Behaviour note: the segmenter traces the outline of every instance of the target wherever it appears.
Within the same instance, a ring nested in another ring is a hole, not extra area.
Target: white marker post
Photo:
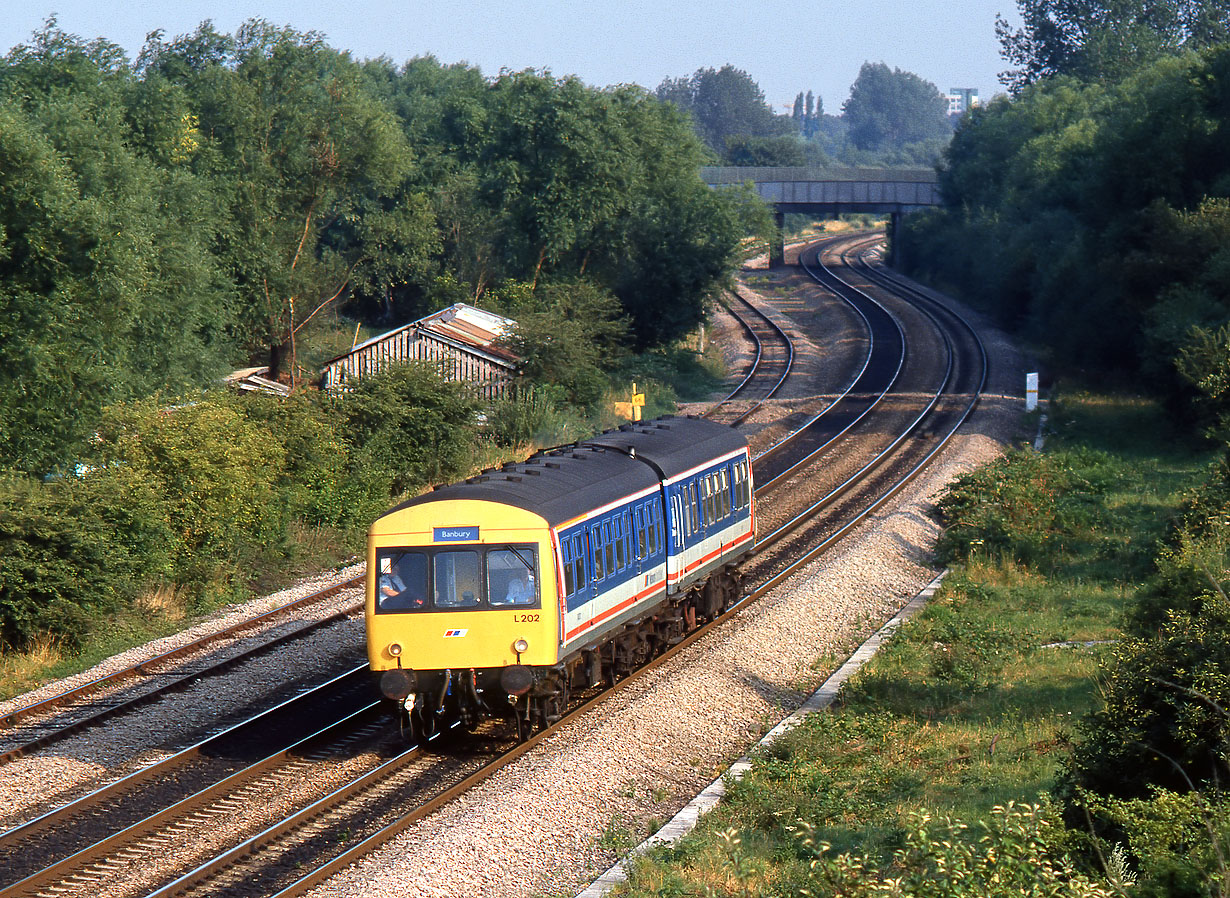
[[[1038,402],[1039,377],[1038,373],[1027,373],[1026,378],[1026,412],[1032,412],[1037,408]]]

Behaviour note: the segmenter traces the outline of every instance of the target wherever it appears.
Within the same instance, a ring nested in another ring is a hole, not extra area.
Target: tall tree
[[[200,130],[207,147],[201,158],[225,190],[228,214],[220,248],[240,293],[243,333],[254,349],[263,344],[275,376],[290,361],[293,379],[296,335],[323,309],[343,297],[354,285],[355,274],[383,244],[408,261],[428,255],[417,242],[435,238],[422,224],[428,200],[421,194],[403,189],[411,168],[409,146],[387,108],[373,96],[359,66],[324,43],[320,35],[273,27],[262,20],[249,20],[229,42],[212,35],[208,22],[193,36],[146,54],[152,69],[169,77],[183,76],[200,112]],[[365,269],[368,282],[389,277],[370,264]],[[214,51],[201,56],[202,45]]]
[[[705,143],[718,154],[724,154],[727,139],[734,136],[771,137],[793,131],[789,118],[775,115],[766,102],[762,89],[746,72],[728,64],[719,69],[703,68],[688,77],[664,80],[656,91],[659,99],[671,102],[690,115],[697,132]]]
[[[842,113],[849,123],[851,141],[861,150],[884,150],[946,137],[951,133],[946,102],[935,85],[912,73],[889,68],[885,63],[863,63]]]
[[[5,363],[0,366],[0,454],[9,465],[38,472],[71,461],[103,404],[158,391],[178,392],[217,376],[231,357],[229,295],[210,252],[214,233],[214,206],[208,185],[189,171],[190,133],[176,98],[161,98],[136,81],[119,48],[99,41],[88,43],[62,32],[52,19],[30,44],[15,48],[0,67],[0,153],[5,157],[0,166],[0,325]],[[149,122],[164,115],[168,126],[159,132]]]
[[[1014,93],[1043,78],[1066,74],[1087,80],[1102,79],[1117,80],[1163,56],[1184,49],[1200,49],[1230,40],[1230,0],[1017,0],[1023,26],[1015,29],[1005,20],[997,17],[996,30],[1005,60],[1016,67],[1001,74],[1000,79]]]

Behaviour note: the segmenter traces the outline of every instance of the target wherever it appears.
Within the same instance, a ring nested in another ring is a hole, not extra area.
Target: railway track
[[[236,641],[245,634],[300,613],[362,583],[362,577],[356,575],[258,615],[50,697],[0,715],[0,765],[100,724],[118,715],[135,711],[211,676],[217,676],[259,656],[361,612],[362,601],[352,603],[320,619],[308,621],[235,652],[227,652],[220,658],[203,658],[195,663],[185,663],[186,659],[205,654],[213,645]],[[130,687],[120,694],[116,691]]]
[[[794,360],[794,345],[788,334],[768,316],[735,292],[725,304],[753,343],[754,357],[748,371],[731,393],[719,400],[703,417],[735,427],[741,424],[777,393],[791,372]]]
[[[491,734],[488,745],[500,755],[494,760],[466,756],[464,752],[436,750],[430,764],[417,746],[370,764],[354,779],[252,834],[246,831],[209,857],[176,863],[183,875],[149,886],[115,879],[137,861],[136,848],[112,842],[102,857],[79,856],[77,868],[62,867],[40,879],[42,871],[29,872],[24,883],[11,880],[0,896],[35,894],[177,895],[181,894],[298,895],[486,776],[610,695],[606,692],[571,711],[563,721],[519,748],[503,751],[500,734]],[[824,466],[835,450],[835,432],[851,439],[873,417],[872,410],[888,405],[913,406],[913,412],[896,414],[893,437],[876,462],[865,461],[853,476],[806,509],[799,509],[800,489],[787,490],[794,513],[762,538],[756,587],[713,625],[736,613],[786,576],[780,569],[784,555],[799,555],[803,544],[817,551],[839,539],[934,457],[957,426],[959,396],[971,391],[971,364],[953,365],[951,358],[969,350],[949,335],[933,339],[938,346],[947,342],[949,360],[927,399],[921,398],[922,372],[909,368],[902,340],[894,363],[892,351],[875,360],[873,352],[859,377],[843,395],[851,404],[836,403],[809,423],[812,430],[787,448],[777,446],[762,464],[779,475],[768,478],[766,490],[799,479],[814,480],[814,466]],[[189,803],[183,816],[158,823],[174,842],[177,832],[197,831],[217,816]],[[84,806],[74,806],[42,824],[54,831],[76,815],[89,816]],[[855,497],[858,483],[870,480],[874,471],[879,480],[865,491],[879,499],[876,506]],[[0,852],[12,851],[16,857],[35,853],[0,833]],[[650,665],[658,666],[705,634],[702,630]],[[954,321],[942,322],[942,312],[932,311],[935,332],[958,329]],[[220,798],[223,815],[235,800],[233,792]],[[345,751],[320,748],[315,753],[338,758]],[[863,503],[862,517],[841,505]],[[147,782],[174,775],[168,771],[143,777]],[[95,801],[95,807],[103,807],[123,792]],[[882,348],[892,346],[891,332],[879,341]],[[219,779],[222,784],[241,773],[234,770]],[[882,305],[885,321],[896,320]],[[943,428],[935,422],[940,414],[946,415]],[[206,755],[225,754],[215,746]],[[378,781],[395,784],[385,787],[371,785]],[[823,514],[827,524],[813,524]]]

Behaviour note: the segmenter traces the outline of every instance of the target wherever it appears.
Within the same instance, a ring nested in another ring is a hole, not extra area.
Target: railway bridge
[[[777,234],[770,247],[770,266],[775,267],[785,262],[781,231],[785,214],[792,212],[809,214],[819,217],[861,212],[890,215],[890,236],[895,233],[902,216],[912,211],[940,204],[937,174],[933,169],[870,169],[763,167],[703,167],[702,177],[710,187],[717,189],[750,182],[760,197],[773,206],[778,227]]]

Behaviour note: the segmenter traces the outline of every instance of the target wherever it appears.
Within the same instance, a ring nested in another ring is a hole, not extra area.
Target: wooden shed
[[[492,399],[506,395],[518,358],[497,342],[515,323],[512,319],[463,303],[457,304],[368,340],[327,362],[322,370],[321,387],[326,390],[339,391],[391,366],[411,361],[436,362],[446,380],[473,382],[484,397]]]

